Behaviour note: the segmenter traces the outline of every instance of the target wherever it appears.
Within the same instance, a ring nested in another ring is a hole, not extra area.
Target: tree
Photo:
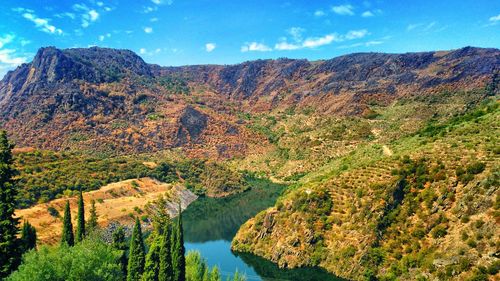
[[[36,249],[36,244],[37,236],[35,227],[34,227],[27,221],[25,221],[22,228],[21,235],[21,248],[22,252],[26,252],[32,249]]]
[[[19,231],[19,220],[14,217],[17,191],[16,192],[15,182],[13,178],[17,173],[13,166],[12,154],[13,144],[10,143],[8,139],[5,131],[1,131],[0,134],[0,279],[6,276],[17,267],[20,261],[19,245],[17,235]]]
[[[192,251],[187,254],[186,261],[186,280],[201,281],[202,281],[206,272],[207,272],[208,275],[206,260],[202,258],[200,252],[196,251]]]
[[[144,271],[145,259],[145,249],[140,222],[137,217],[135,224],[132,234],[130,245],[129,257],[127,271],[127,281],[136,281],[141,280],[141,277]]]
[[[172,281],[173,279],[172,257],[171,252],[172,247],[171,246],[171,223],[169,222],[164,225],[161,237],[160,244],[160,266],[159,281]]]
[[[210,274],[210,279],[208,280],[213,281],[220,281],[221,279],[220,273],[218,267],[216,266],[215,265],[212,269],[212,270]]]
[[[117,250],[121,251],[120,262],[122,271],[125,277],[127,274],[127,259],[126,252],[128,247],[127,246],[125,239],[125,232],[122,226],[120,226],[113,232],[112,236],[113,240],[112,246]]]
[[[98,227],[97,216],[98,218],[95,206],[95,200],[91,200],[90,218],[89,219],[87,223],[87,233],[89,233],[97,229]]]
[[[74,244],[74,239],[73,228],[71,218],[70,206],[69,201],[66,201],[65,212],[64,211],[63,224],[63,231],[61,241],[61,245],[73,246]]]
[[[146,259],[144,271],[142,278],[143,281],[159,281],[160,258],[160,246],[161,236],[156,233],[152,235],[155,236],[149,249]]]
[[[80,242],[84,239],[85,235],[85,225],[84,204],[82,191],[80,190],[79,194],[78,203],[77,225],[76,236],[76,242]]]
[[[172,264],[174,281],[185,281],[186,277],[185,272],[185,250],[183,237],[182,220],[182,210],[179,202],[179,212],[176,224],[173,228],[174,229],[172,237]]]

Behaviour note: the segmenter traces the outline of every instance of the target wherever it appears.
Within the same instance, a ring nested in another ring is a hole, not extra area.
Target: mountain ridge
[[[451,51],[408,53],[403,54],[357,53],[319,61],[284,59],[251,61],[233,65],[204,65],[169,67],[148,64],[132,51],[96,47],[59,50],[53,46],[39,50],[31,63],[25,64],[8,73],[0,83],[0,122],[20,145],[60,150],[81,148],[114,151],[120,146],[123,152],[150,152],[178,146],[203,156],[230,157],[244,154],[252,145],[250,140],[242,136],[246,129],[238,113],[260,114],[277,110],[312,109],[319,115],[357,116],[369,113],[369,103],[388,104],[404,96],[429,95],[446,90],[460,89],[467,90],[484,87],[499,72],[500,50],[468,47]],[[193,140],[178,140],[179,132],[184,131],[180,115],[188,105],[202,114],[195,114],[199,119],[206,115],[209,121],[191,122],[196,126],[203,125]],[[231,134],[225,134],[229,129],[238,136],[229,141]],[[118,141],[112,139],[118,135],[128,142]],[[121,124],[108,124],[120,119]],[[213,141],[219,134],[223,137]],[[71,140],[80,139],[79,144]]]

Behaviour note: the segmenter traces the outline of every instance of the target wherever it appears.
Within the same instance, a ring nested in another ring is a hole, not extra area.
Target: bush
[[[446,226],[442,225],[438,225],[433,229],[431,233],[434,239],[435,238],[439,238],[444,237],[447,233]]]
[[[60,216],[59,212],[58,211],[58,210],[51,206],[50,205],[47,209],[47,210],[51,216],[55,218],[59,218]]]
[[[100,241],[87,239],[73,247],[64,247],[44,246],[38,251],[32,251],[28,253],[23,257],[23,261],[18,270],[10,275],[7,279],[9,281],[23,281],[27,280],[36,281],[49,280],[53,281],[76,280],[93,280],[97,281],[102,280],[119,281],[123,280],[123,277],[119,260],[121,253],[105,243]]]
[[[467,173],[472,174],[478,174],[484,171],[484,170],[486,166],[484,163],[480,162],[476,162],[467,166],[466,171],[467,169]]]

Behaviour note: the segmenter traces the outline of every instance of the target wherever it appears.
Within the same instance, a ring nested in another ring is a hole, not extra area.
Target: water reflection
[[[201,198],[194,202],[183,212],[184,234],[186,250],[196,250],[201,252],[202,256],[206,258],[210,266],[218,265],[224,279],[236,271],[245,274],[248,280],[262,280],[319,281],[336,281],[343,280],[336,277],[319,268],[304,268],[288,270],[279,268],[276,264],[251,254],[232,252],[230,248],[231,241],[241,225],[259,212],[273,205],[286,186],[277,184],[261,179],[254,179],[250,181],[252,189],[244,193],[220,199],[210,198]]]

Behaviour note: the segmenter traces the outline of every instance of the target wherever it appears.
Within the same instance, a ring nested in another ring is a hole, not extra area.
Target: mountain
[[[398,54],[364,53],[348,55],[322,61],[293,60],[287,59],[251,61],[235,65],[207,65],[176,67],[164,67],[148,64],[131,51],[92,47],[60,50],[50,46],[39,50],[31,63],[24,64],[7,74],[0,83],[0,124],[8,130],[18,145],[59,150],[85,150],[117,153],[152,152],[170,148],[180,147],[195,156],[222,158],[245,155],[265,143],[265,139],[255,139],[241,115],[310,108],[319,114],[344,116],[368,114],[370,103],[389,104],[405,96],[416,95],[428,95],[448,89],[470,90],[483,87],[490,82],[500,63],[500,50],[494,49],[466,48],[450,51]]]

